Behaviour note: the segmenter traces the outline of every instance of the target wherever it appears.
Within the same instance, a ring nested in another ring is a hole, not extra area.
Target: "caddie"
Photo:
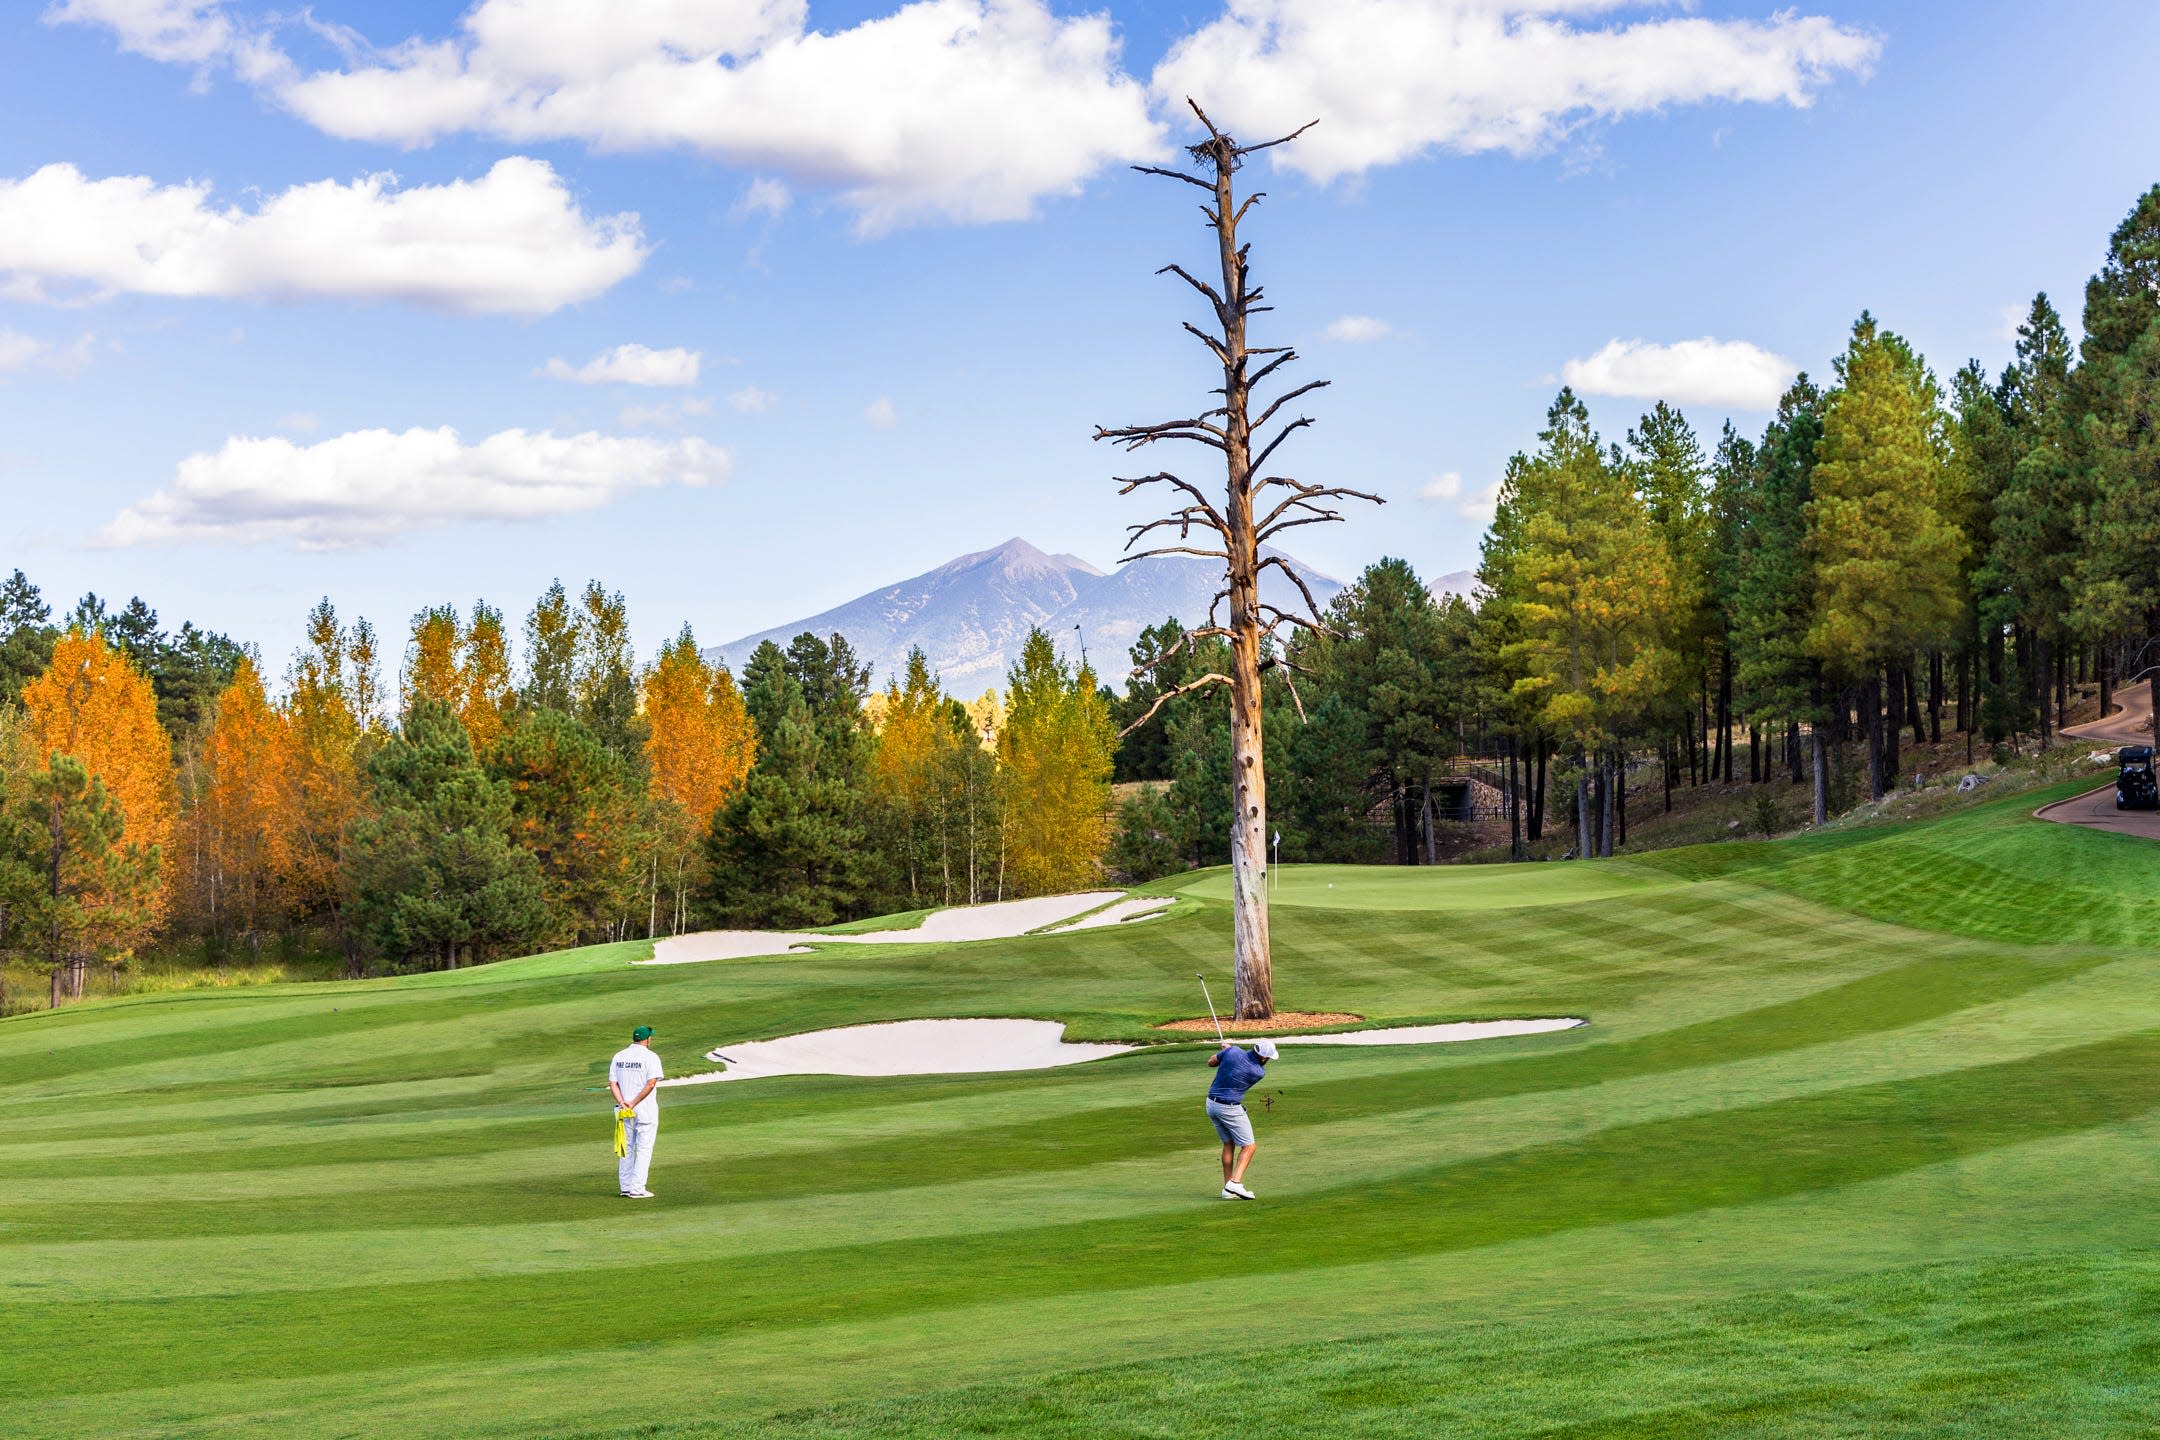
[[[655,1198],[647,1186],[658,1125],[657,1085],[664,1075],[662,1060],[649,1044],[654,1033],[651,1026],[641,1025],[633,1030],[632,1043],[614,1056],[609,1067],[609,1089],[616,1105],[620,1193],[627,1198]]]
[[[1248,1089],[1262,1079],[1266,1065],[1278,1055],[1274,1041],[1259,1040],[1250,1051],[1227,1043],[1207,1063],[1216,1071],[1207,1094],[1206,1112],[1222,1143],[1223,1200],[1255,1200],[1257,1196],[1242,1183],[1256,1145],[1250,1118],[1242,1102]]]

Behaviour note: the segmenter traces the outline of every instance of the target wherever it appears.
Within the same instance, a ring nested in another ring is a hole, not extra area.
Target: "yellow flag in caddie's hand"
[[[615,1112],[614,1153],[618,1159],[626,1157],[627,1152],[626,1120],[635,1114],[633,1107],[621,1107]]]

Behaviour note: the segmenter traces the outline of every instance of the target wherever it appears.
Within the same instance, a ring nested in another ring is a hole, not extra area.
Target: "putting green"
[[[1062,1018],[1073,1040],[1160,1040],[1149,1026],[1194,1011],[1193,971],[1226,969],[1229,919],[1213,874],[1160,884],[1188,901],[1146,926],[964,945],[865,947],[670,968],[631,967],[638,943],[410,979],[146,997],[0,1021],[0,1431],[11,1436],[1192,1436],[1257,1413],[1285,1436],[2126,1435],[2160,1426],[2160,1259],[2151,1248],[2160,1156],[2160,917],[2147,888],[2156,852],[2125,839],[2027,820],[2029,796],[1936,823],[1581,866],[1350,873],[1288,872],[1274,926],[1281,1005],[1357,1011],[1383,1023],[1581,1013],[1586,1028],[1468,1045],[1287,1051],[1255,1093],[1257,1206],[1216,1200],[1215,1144],[1199,1112],[1207,1046],[1174,1044],[1058,1070],[1001,1075],[775,1079],[667,1091],[650,1203],[616,1199],[601,1067],[642,1020],[677,1074],[713,1045],[875,1020],[964,1015]]]
[[[1355,910],[1480,911],[1531,906],[1570,905],[1634,895],[1675,884],[1673,876],[1618,860],[1579,865],[1558,863],[1404,868],[1342,865],[1281,865],[1273,878],[1271,905]],[[1204,872],[1177,887],[1177,893],[1224,902],[1232,897],[1228,870]]]

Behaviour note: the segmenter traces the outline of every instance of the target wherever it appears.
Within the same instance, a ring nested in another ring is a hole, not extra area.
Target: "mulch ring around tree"
[[[1365,1018],[1355,1014],[1332,1012],[1286,1012],[1278,1013],[1267,1020],[1243,1021],[1223,1020],[1221,1028],[1226,1035],[1264,1034],[1336,1026],[1361,1022]],[[1213,1034],[1216,1022],[1204,1015],[1197,1018],[1181,1019],[1152,1027],[1159,1030]]]

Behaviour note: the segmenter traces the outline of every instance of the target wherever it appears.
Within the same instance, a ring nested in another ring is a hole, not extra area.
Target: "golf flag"
[[[627,1150],[626,1120],[635,1113],[630,1107],[618,1108],[615,1114],[614,1143],[614,1153],[618,1159],[625,1158]]]

